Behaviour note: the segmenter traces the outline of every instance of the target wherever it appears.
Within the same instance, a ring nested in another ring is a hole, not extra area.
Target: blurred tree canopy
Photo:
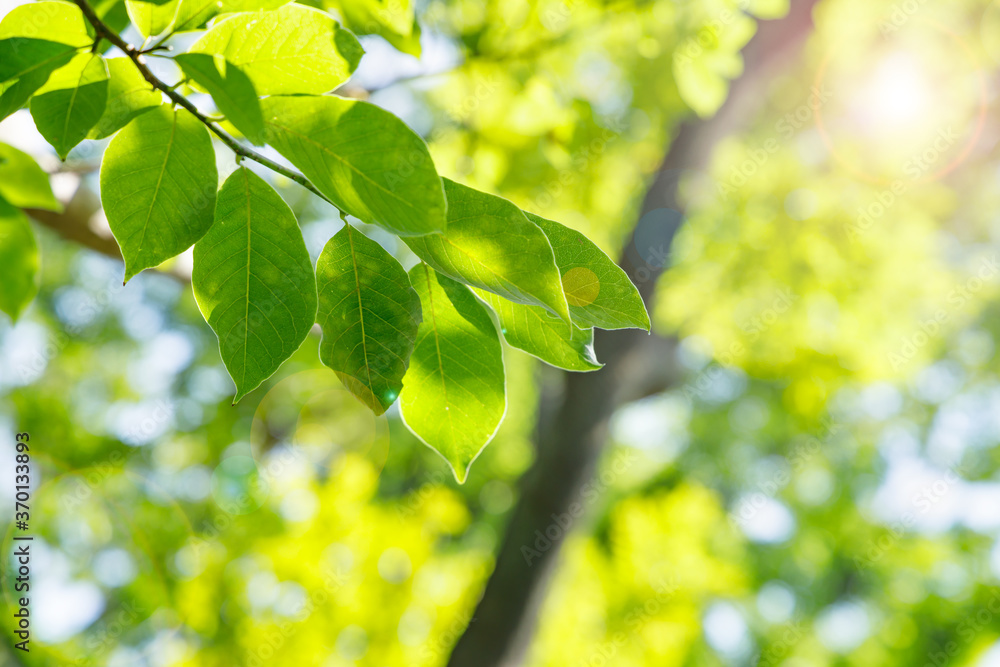
[[[554,554],[552,576],[533,583],[538,615],[525,608],[524,665],[651,665],[918,666],[1000,665],[1000,448],[1000,390],[995,353],[998,326],[996,70],[1000,63],[1000,5],[982,0],[930,3],[913,0],[725,0],[430,2],[339,0],[321,5],[358,34],[367,54],[340,94],[368,100],[397,114],[426,140],[439,173],[579,230],[625,264],[651,307],[655,334],[637,359],[588,375],[605,392],[624,396],[603,426],[596,464],[565,507],[511,547],[525,572]],[[49,173],[66,214],[31,211],[43,253],[38,298],[15,325],[0,320],[0,425],[4,498],[13,506],[14,433],[33,435],[33,640],[30,654],[13,649],[13,523],[7,523],[3,563],[5,664],[139,666],[446,665],[460,637],[496,632],[478,608],[497,594],[486,585],[538,484],[528,472],[551,472],[544,455],[573,379],[507,346],[507,417],[464,484],[404,427],[395,408],[377,418],[344,389],[317,357],[319,337],[312,334],[276,375],[233,408],[231,382],[191,291],[188,256],[121,285],[121,267],[96,196],[103,140],[83,142],[62,162],[40,142],[25,110],[0,124],[0,140],[30,152]],[[300,221],[312,261],[342,225],[336,211],[286,178],[268,177]],[[813,18],[803,44],[763,61],[745,51],[789,30],[783,17],[803,7]],[[416,261],[406,246],[374,225],[357,226],[407,265]],[[697,158],[676,166],[668,158],[694,130]],[[647,194],[667,170],[677,196],[651,201]],[[128,24],[123,2],[100,3],[105,20]],[[187,46],[199,35],[194,24],[170,39]],[[237,169],[231,156],[218,153],[220,176]],[[483,649],[480,665],[502,658]]]

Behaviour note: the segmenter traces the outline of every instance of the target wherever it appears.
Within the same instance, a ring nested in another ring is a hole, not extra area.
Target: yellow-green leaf
[[[52,192],[48,176],[29,155],[9,145],[0,143],[0,196],[13,206],[21,208],[32,208],[56,211],[61,211],[62,207]]]
[[[501,343],[489,312],[467,287],[436,272],[425,264],[419,264],[410,271],[410,280],[420,298],[423,314],[409,368],[403,379],[403,388],[400,398],[400,411],[405,424],[423,442],[439,453],[450,465],[458,482],[464,482],[473,461],[494,436],[506,412],[506,385]]]
[[[584,235],[557,222],[526,212],[525,215],[545,233],[552,247],[573,321],[581,327],[596,327],[604,329],[640,328],[648,331],[650,327],[649,317],[639,292],[622,269],[595,244]]]
[[[574,325],[568,328],[565,323],[541,307],[514,303],[489,292],[477,288],[473,291],[489,305],[496,315],[504,338],[510,345],[526,352],[554,366],[573,371],[591,371],[600,369],[603,365],[596,358],[593,347],[593,329],[582,329]]]
[[[444,234],[405,239],[410,248],[422,259],[438,271],[465,284],[486,290],[517,303],[541,306],[569,323],[570,317],[551,246],[544,233],[509,201],[444,179],[448,208],[447,230]]]
[[[330,92],[344,82],[356,68],[364,51],[353,34],[343,28],[325,12],[298,4],[289,4],[275,10],[241,13],[223,19],[206,32],[188,51],[221,56],[244,71],[250,79],[259,95],[320,94]]]

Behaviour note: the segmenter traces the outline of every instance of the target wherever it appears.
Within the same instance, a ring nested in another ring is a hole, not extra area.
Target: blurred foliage
[[[824,0],[806,52],[760,92],[765,106],[715,152],[710,169],[683,179],[689,217],[676,242],[657,299],[660,333],[679,335],[683,385],[623,407],[611,424],[612,446],[582,499],[585,515],[565,546],[529,657],[531,665],[997,665],[1000,504],[1000,384],[996,380],[998,199],[994,157],[998,6],[978,0],[937,3]],[[557,375],[508,348],[509,416],[461,488],[441,460],[406,432],[394,411],[376,420],[319,365],[313,335],[276,377],[235,408],[215,343],[186,286],[165,275],[142,275],[122,289],[116,264],[41,232],[45,258],[40,297],[15,328],[0,323],[0,453],[10,463],[14,432],[31,431],[38,486],[33,497],[35,632],[31,654],[5,655],[8,665],[442,665],[471,616],[516,496],[516,480],[531,464],[538,406],[557,399]],[[368,54],[411,74],[396,80],[363,69],[356,84],[427,137],[441,174],[508,197],[521,206],[577,227],[615,255],[632,228],[649,179],[682,121],[715,112],[742,66],[738,52],[754,32],[755,20],[783,14],[782,1],[416,2],[417,34],[405,2],[370,26]],[[340,226],[334,213],[278,182],[300,219],[313,256]],[[893,68],[901,52],[917,59],[927,82],[909,81]],[[405,260],[406,252],[374,228],[365,231]],[[942,130],[955,141],[925,157]],[[85,165],[87,143],[69,158]],[[5,603],[10,606],[10,568],[5,568]]]

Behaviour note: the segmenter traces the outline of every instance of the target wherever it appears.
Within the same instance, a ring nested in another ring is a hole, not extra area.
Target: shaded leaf
[[[604,329],[641,328],[648,331],[650,327],[649,317],[639,292],[622,269],[595,244],[584,235],[559,223],[525,212],[526,217],[541,228],[548,238],[553,249],[556,262],[562,274],[562,282],[573,321],[583,327],[596,327]]]
[[[79,8],[70,3],[45,1],[25,4],[14,8],[0,21],[0,83],[21,79],[41,87],[51,72],[69,62],[79,50],[90,46],[93,42],[89,26]]]
[[[289,4],[275,10],[236,14],[217,23],[188,50],[193,53],[204,53],[221,56],[245,72],[259,95],[306,94],[322,94],[333,90],[349,78],[364,52],[353,34],[343,28],[325,12],[298,4]]]
[[[73,59],[69,64],[55,72],[30,101],[31,114],[40,133],[55,149],[63,161],[71,150],[84,139],[101,118],[106,106],[108,95],[108,70],[101,56],[91,54],[81,54]]]
[[[112,135],[127,124],[138,115],[162,104],[162,94],[153,88],[142,76],[129,58],[122,57],[105,60],[109,73],[108,99],[103,113],[96,126],[90,132],[87,138],[100,139]]]
[[[420,298],[423,314],[409,368],[403,380],[403,388],[400,398],[400,411],[405,424],[423,442],[439,453],[449,463],[459,483],[465,481],[470,465],[495,434],[506,412],[505,377],[501,344],[489,312],[467,287],[435,272],[425,264],[419,264],[409,272],[411,282]]]
[[[48,176],[34,160],[31,156],[9,145],[0,143],[0,196],[10,204],[19,208],[34,208],[60,212],[63,208],[52,192]]]
[[[37,293],[37,275],[39,267],[39,256],[37,244],[28,219],[22,212],[3,199],[0,199],[0,266],[4,267],[0,274],[0,309],[15,321]]]
[[[509,344],[530,354],[554,366],[573,371],[591,371],[600,369],[603,365],[597,361],[593,347],[593,329],[581,329],[574,325],[568,329],[565,323],[541,307],[514,303],[484,290],[474,289],[475,293],[488,304],[495,313],[499,322],[502,335]]]
[[[251,140],[259,137],[264,128],[263,119],[257,94],[249,78],[238,68],[220,57],[201,53],[179,54],[175,59],[187,76],[211,95],[221,113]]]
[[[300,169],[310,181],[342,210],[367,223],[376,223],[401,236],[427,234],[445,229],[446,202],[443,189],[426,145],[421,138],[394,115],[372,104],[330,96],[317,97],[275,97],[262,100],[267,142]]]
[[[414,253],[441,273],[466,284],[486,290],[517,303],[542,306],[568,323],[570,319],[553,253],[545,234],[513,204],[506,200],[444,179],[448,208],[448,225],[446,234],[404,239]]]
[[[269,185],[246,168],[240,168],[227,178],[219,193],[213,227],[194,246],[193,290],[201,312],[219,338],[221,356],[237,388],[234,404],[273,374],[295,351],[307,336],[315,320],[317,303],[315,274],[300,230],[292,210]]]
[[[126,265],[125,280],[184,251],[205,234],[212,225],[218,181],[214,150],[207,129],[185,110],[175,111],[164,105],[139,116],[114,137],[106,150],[100,176],[101,196],[110,227],[121,248]]]
[[[421,316],[420,301],[398,261],[378,244],[348,224],[327,243],[317,263],[317,279],[319,287],[319,306],[317,320],[324,332],[319,352],[322,362],[335,371],[347,388],[378,415],[383,414],[399,395],[414,345]]]
[[[0,84],[0,120],[2,120],[25,106],[35,91],[43,85],[50,75],[50,71],[35,71],[20,78]]]

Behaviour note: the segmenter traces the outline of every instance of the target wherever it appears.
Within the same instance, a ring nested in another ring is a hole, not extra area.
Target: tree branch
[[[606,441],[608,420],[618,405],[647,391],[666,389],[671,381],[668,371],[663,373],[663,386],[636,386],[636,382],[647,382],[647,368],[669,370],[661,339],[659,355],[650,353],[658,339],[636,330],[596,331],[595,346],[606,367],[595,373],[563,373],[563,399],[549,425],[543,414],[540,423],[538,457],[522,480],[519,500],[510,518],[494,569],[471,622],[455,647],[448,663],[449,667],[512,667],[521,664],[530,642],[539,608],[566,532],[566,520],[578,514],[572,507],[585,504],[584,486],[592,476]],[[684,205],[677,198],[680,170],[705,169],[718,141],[748,121],[763,101],[762,84],[777,67],[787,65],[811,29],[811,12],[817,0],[793,0],[789,15],[781,20],[760,22],[758,32],[744,50],[744,75],[733,82],[727,101],[713,118],[689,120],[680,126],[645,197],[640,216],[665,206],[683,213]],[[636,252],[634,230],[619,263],[639,288],[647,307],[652,308],[656,284],[667,263],[662,259],[648,260]],[[657,241],[659,258],[667,256],[679,222]],[[523,548],[534,549],[540,533],[550,542],[546,548],[525,554]]]
[[[145,64],[143,52],[124,41],[119,34],[105,24],[86,0],[72,0],[81,10],[88,21],[95,29],[97,42],[104,38],[124,52],[132,61],[148,83],[164,94],[176,104],[182,107],[198,119],[238,156],[254,161],[284,176],[306,188],[324,200],[336,206],[302,174],[292,169],[285,167],[262,155],[244,146],[204,115],[185,97],[154,75]]]

